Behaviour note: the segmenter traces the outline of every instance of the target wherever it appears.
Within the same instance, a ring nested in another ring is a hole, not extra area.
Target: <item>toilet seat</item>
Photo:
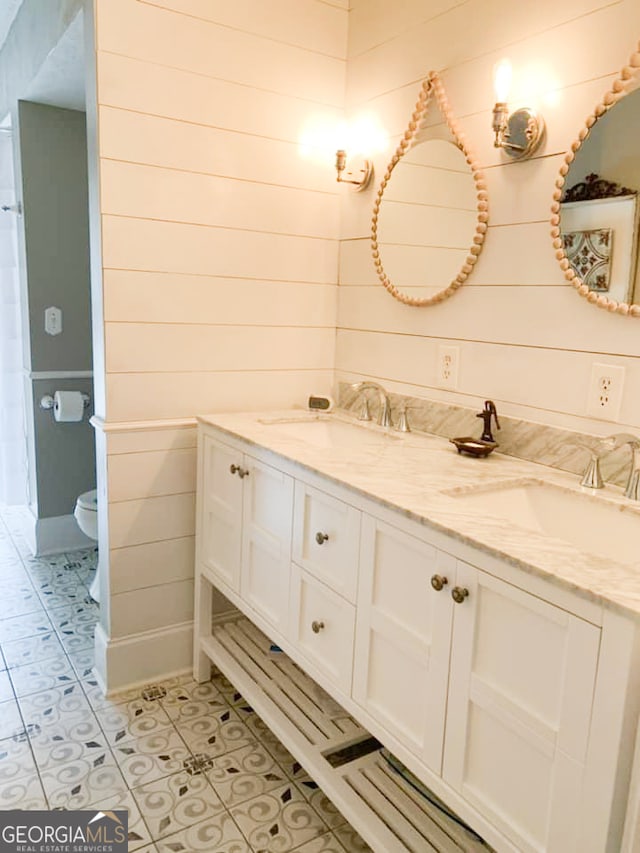
[[[97,490],[95,489],[81,494],[77,499],[77,505],[84,510],[97,512]]]
[[[98,513],[97,490],[90,490],[80,495],[77,499],[74,511],[74,516],[82,532],[91,539],[98,541]]]

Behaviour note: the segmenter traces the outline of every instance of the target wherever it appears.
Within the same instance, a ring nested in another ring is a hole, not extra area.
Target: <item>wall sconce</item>
[[[338,149],[336,153],[336,160],[335,164],[337,173],[337,182],[346,183],[350,185],[354,191],[362,191],[367,187],[371,180],[373,173],[373,165],[371,161],[367,159],[362,159],[360,169],[355,171],[346,169],[347,163],[347,155],[345,149]]]
[[[496,96],[496,102],[493,109],[493,116],[492,127],[495,135],[494,146],[502,149],[511,159],[523,159],[532,155],[539,146],[543,138],[545,127],[543,118],[531,108],[520,108],[510,114],[507,101],[511,82],[512,68],[509,60],[504,59],[496,66],[494,74],[494,84]]]

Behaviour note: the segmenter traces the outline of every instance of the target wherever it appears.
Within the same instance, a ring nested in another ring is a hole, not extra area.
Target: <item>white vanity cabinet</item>
[[[584,774],[600,640],[600,628],[437,549],[421,536],[414,536],[369,515],[363,519],[353,697],[387,731],[490,820],[523,851],[577,851],[579,800]]]
[[[640,645],[634,621],[402,515],[276,455],[202,425],[199,445],[195,641],[195,678],[205,680],[209,659],[219,665],[375,849],[388,853],[416,849],[413,823],[391,837],[390,826],[408,821],[416,802],[397,801],[393,820],[386,813],[397,794],[380,795],[391,782],[378,765],[372,772],[364,757],[335,772],[323,758],[329,746],[368,730],[397,755],[419,778],[502,853],[633,853],[635,847],[621,844],[640,703]],[[305,725],[315,696],[299,696],[295,664],[260,658],[259,640],[233,614],[210,625],[215,588],[276,643],[356,719],[335,736],[333,718],[318,724],[325,746],[310,744],[308,731],[299,736],[297,718]],[[291,723],[278,667],[293,681]],[[372,773],[382,774],[381,789],[372,789]],[[360,797],[370,796],[372,805],[360,806]]]
[[[205,432],[202,436],[200,451],[201,479],[199,507],[198,561],[219,584],[222,592],[231,591],[237,594],[270,625],[282,634],[286,631],[289,611],[290,559],[293,495],[293,478]]]
[[[347,695],[351,692],[355,622],[356,614],[355,606],[358,576],[358,560],[361,514],[359,510],[328,493],[297,479],[295,485],[289,638],[314,668]]]
[[[454,612],[443,775],[444,780],[484,814],[523,851],[582,851],[579,841],[579,818],[601,636],[601,628],[462,562],[457,563],[456,587],[469,595],[453,606]]]
[[[363,518],[353,691],[353,697],[370,715],[438,775],[441,770],[453,609],[437,595],[430,582],[432,575],[447,581],[442,589],[450,589],[455,575],[455,559],[437,550],[422,538],[410,535],[368,514]]]

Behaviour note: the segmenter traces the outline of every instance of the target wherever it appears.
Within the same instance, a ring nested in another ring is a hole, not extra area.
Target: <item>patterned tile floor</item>
[[[95,550],[39,559],[32,558],[18,531],[15,510],[0,509],[0,810],[62,808],[129,809],[129,850],[141,853],[286,853],[346,853],[369,850],[319,788],[220,674],[200,686],[187,677],[166,681],[105,699],[92,675],[94,630],[99,610],[87,594],[97,563]]]

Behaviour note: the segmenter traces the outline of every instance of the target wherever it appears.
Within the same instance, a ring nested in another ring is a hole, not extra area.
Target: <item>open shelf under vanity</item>
[[[386,853],[426,853],[431,850],[440,853],[487,853],[488,847],[477,840],[457,822],[418,792],[384,758],[379,743],[282,651],[274,651],[271,641],[249,620],[236,611],[215,619],[210,636],[200,637],[200,649],[226,677],[374,850]]]

